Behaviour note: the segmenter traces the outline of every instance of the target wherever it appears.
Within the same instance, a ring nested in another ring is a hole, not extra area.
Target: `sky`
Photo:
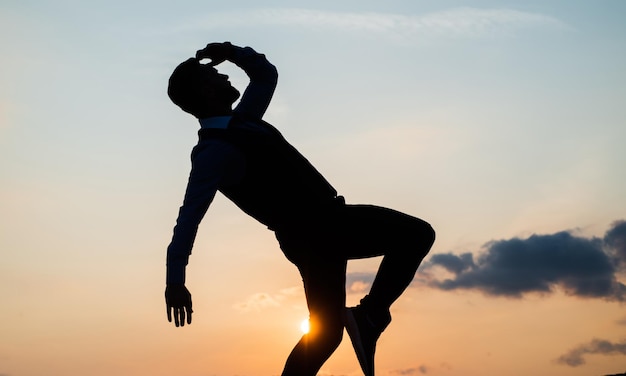
[[[273,234],[218,195],[202,223],[188,269],[187,285],[194,297],[193,325],[177,328],[167,322],[164,301],[165,255],[190,170],[189,154],[197,139],[198,122],[169,102],[166,93],[167,79],[176,65],[210,42],[227,41],[263,52],[279,70],[279,87],[264,119],[275,125],[333,184],[349,203],[369,203],[398,209],[432,223],[438,239],[405,294],[392,307],[393,322],[378,342],[376,366],[378,376],[602,375],[626,372],[626,173],[626,105],[626,3],[619,1],[352,1],[63,1],[4,0],[0,5],[0,295],[0,376],[154,375],[229,376],[279,375],[290,350],[301,335],[299,325],[308,316],[298,271],[282,255]],[[381,259],[350,261],[347,278],[348,304],[356,304],[366,292]],[[319,375],[360,375],[356,358],[347,337]],[[244,88],[248,78],[226,62],[220,67],[237,87]]]

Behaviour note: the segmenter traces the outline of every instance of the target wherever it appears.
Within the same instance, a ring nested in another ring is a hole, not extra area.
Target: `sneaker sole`
[[[345,315],[345,326],[351,341],[361,367],[365,375],[366,376],[374,376],[373,364],[370,370],[368,366],[367,356],[365,350],[362,345],[361,335],[358,326],[354,317],[351,310],[347,309]]]

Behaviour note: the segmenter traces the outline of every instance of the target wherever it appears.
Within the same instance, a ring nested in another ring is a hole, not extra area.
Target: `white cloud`
[[[290,297],[297,296],[302,293],[302,288],[298,287],[293,287],[289,288],[281,289],[279,293],[275,294],[271,294],[263,292],[256,293],[248,297],[245,301],[237,303],[233,307],[238,310],[243,312],[258,311],[273,307],[277,307],[281,305],[283,301],[284,301]]]
[[[273,8],[234,12],[225,12],[213,13],[179,28],[178,32],[193,29],[211,29],[268,26],[291,26],[311,28],[321,30],[333,30],[380,33],[402,38],[433,35],[453,37],[474,37],[488,35],[501,35],[521,29],[536,28],[569,29],[565,23],[551,16],[511,9],[483,9],[466,7],[415,15],[369,12],[338,12],[292,8]]]
[[[234,307],[239,310],[245,312],[254,311],[258,311],[270,307],[275,307],[280,305],[279,301],[274,297],[269,294],[265,293],[257,293],[250,296],[243,302],[237,303]]]
[[[370,284],[362,281],[355,281],[349,286],[347,290],[351,293],[366,293],[368,292],[370,288]]]

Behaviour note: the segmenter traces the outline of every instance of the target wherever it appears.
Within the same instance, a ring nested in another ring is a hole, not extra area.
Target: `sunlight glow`
[[[300,330],[301,330],[303,334],[307,334],[309,332],[310,328],[309,319],[304,319],[300,324]]]

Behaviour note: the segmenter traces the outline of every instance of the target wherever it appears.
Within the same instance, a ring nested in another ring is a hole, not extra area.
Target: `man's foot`
[[[365,376],[374,376],[374,358],[377,341],[383,331],[391,320],[388,310],[380,317],[369,314],[363,309],[363,305],[352,308],[345,309],[345,326],[354,348],[358,359]],[[375,321],[376,317],[379,320]]]

